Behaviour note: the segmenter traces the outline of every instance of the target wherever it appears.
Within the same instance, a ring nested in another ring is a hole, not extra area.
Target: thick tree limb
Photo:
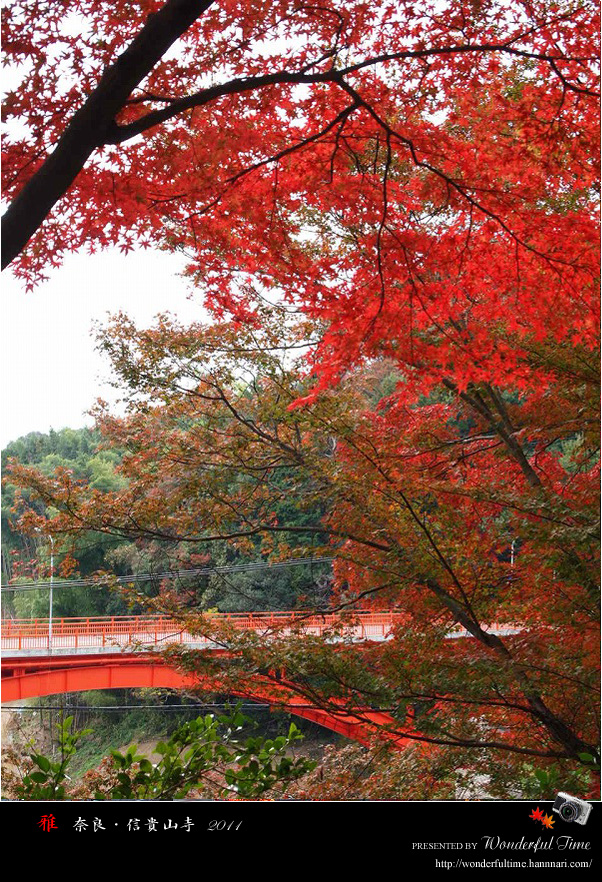
[[[211,4],[214,0],[168,0],[162,8],[148,18],[144,27],[130,45],[104,73],[97,86],[83,106],[76,112],[54,151],[22,189],[2,218],[2,265],[3,269],[19,254],[53,207],[69,188],[94,150],[106,141],[106,133],[114,123],[115,116],[124,106],[132,91],[149,73],[169,48]]]

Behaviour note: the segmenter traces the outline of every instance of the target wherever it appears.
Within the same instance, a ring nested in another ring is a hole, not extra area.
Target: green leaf
[[[47,772],[50,770],[50,762],[47,757],[39,754],[32,754],[31,758],[39,767],[42,771]]]

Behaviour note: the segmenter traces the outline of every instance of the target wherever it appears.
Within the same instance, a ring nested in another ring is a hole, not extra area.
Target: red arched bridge
[[[207,637],[186,631],[180,624],[164,616],[68,618],[49,620],[6,619],[2,621],[2,701],[6,702],[59,693],[130,687],[193,688],[224,692],[223,684],[211,676],[179,672],[166,664],[159,651],[173,644],[228,654],[226,648]],[[378,732],[379,737],[390,738],[396,747],[405,747],[410,740],[394,733],[398,723],[387,713],[367,708],[350,709],[341,702],[331,701],[328,709],[310,705],[304,696],[299,695],[294,683],[267,676],[254,675],[229,690],[232,695],[269,703],[365,744]],[[338,615],[282,612],[267,613],[217,614],[214,619],[242,629],[251,629],[269,639],[272,634],[303,633],[325,636],[330,640],[343,639],[333,635],[333,628],[344,625],[344,639],[356,641],[382,641],[391,638],[394,627],[402,621],[402,615],[394,612],[358,612],[345,624]],[[449,636],[465,636],[466,632],[457,629]]]
[[[201,688],[211,691],[223,691],[223,685],[208,676],[183,673],[168,666],[161,656],[152,653],[173,644],[224,653],[224,647],[204,636],[188,632],[178,623],[164,616],[54,619],[51,625],[48,619],[15,619],[2,621],[2,702],[60,693],[128,687]],[[297,693],[292,682],[254,675],[249,681],[231,689],[236,696],[262,701],[287,710],[365,744],[369,743],[372,735],[384,726],[395,727],[395,721],[386,713],[365,708],[337,710],[336,705],[330,710],[308,705],[307,699]],[[242,629],[251,629],[266,636],[302,631],[314,635],[332,634],[332,628],[342,620],[333,614],[311,615],[305,613],[276,612],[244,614],[219,614],[216,619]],[[359,613],[345,630],[346,639],[380,641],[388,639],[400,617],[397,613]],[[408,739],[391,736],[399,747],[404,746]]]

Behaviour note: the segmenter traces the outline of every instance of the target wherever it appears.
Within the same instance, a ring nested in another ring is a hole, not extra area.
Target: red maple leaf
[[[542,810],[538,807],[538,808],[533,810],[529,816],[531,819],[543,822],[544,814]]]

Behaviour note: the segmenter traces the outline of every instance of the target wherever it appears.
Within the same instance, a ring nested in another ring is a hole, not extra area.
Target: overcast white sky
[[[62,266],[54,271],[49,281],[40,286],[32,293],[27,293],[7,269],[2,275],[2,315],[3,323],[1,355],[2,399],[0,427],[0,447],[5,447],[8,442],[32,431],[46,432],[51,428],[79,428],[92,422],[84,413],[99,396],[111,402],[116,394],[101,379],[109,374],[107,362],[94,349],[95,342],[90,333],[93,320],[106,321],[107,314],[123,310],[140,325],[149,325],[156,313],[170,311],[183,322],[198,320],[204,315],[197,301],[187,299],[189,284],[177,274],[184,268],[181,256],[148,250],[122,255],[116,250],[93,255],[80,254],[69,255]]]

